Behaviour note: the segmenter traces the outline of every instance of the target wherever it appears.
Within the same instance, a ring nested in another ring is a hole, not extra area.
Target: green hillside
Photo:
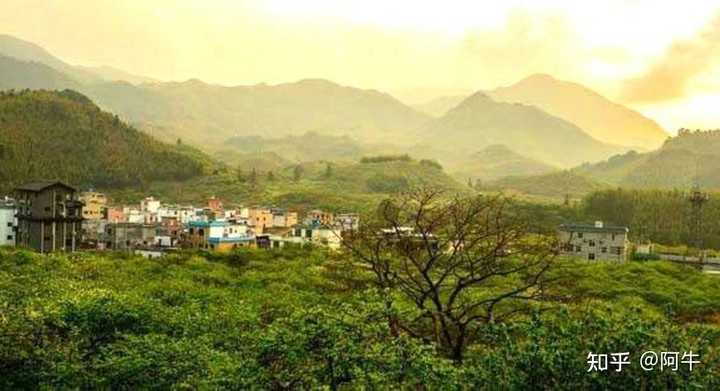
[[[203,169],[202,154],[186,145],[180,147],[163,144],[121,122],[118,117],[102,111],[83,95],[66,89],[62,92],[37,91],[7,92],[0,93],[0,167],[0,188],[7,189],[22,182],[39,179],[59,179],[73,184],[111,187],[143,185],[149,181],[171,179],[180,180],[200,175]]]
[[[510,176],[524,176],[545,174],[557,170],[557,168],[537,160],[525,157],[515,152],[504,145],[491,145],[478,152],[471,155],[462,162],[459,169],[453,171],[453,175],[460,180],[472,179],[473,180],[490,181]]]
[[[647,153],[630,153],[614,157],[605,162],[578,167],[575,171],[580,174],[602,179],[614,184],[631,188],[687,189],[696,184],[702,187],[716,190],[720,189],[720,131],[697,131],[681,130],[678,136],[668,139],[659,150]]]
[[[562,198],[567,197],[574,198],[579,198],[589,193],[606,188],[608,186],[585,176],[581,175],[569,170],[541,175],[501,178],[501,179],[483,184],[481,189],[495,191],[516,192],[521,194],[557,198]]]
[[[209,197],[216,196],[229,203],[250,204],[273,204],[300,210],[317,207],[335,211],[366,210],[391,194],[417,186],[430,185],[454,193],[470,193],[471,189],[450,177],[436,163],[404,159],[373,163],[345,162],[312,162],[292,165],[280,170],[265,171],[246,167],[238,169],[226,169],[211,175],[195,178],[188,181],[157,181],[150,183],[144,191],[129,188],[111,190],[110,194],[117,202],[137,202],[149,194],[170,202],[201,204]]]

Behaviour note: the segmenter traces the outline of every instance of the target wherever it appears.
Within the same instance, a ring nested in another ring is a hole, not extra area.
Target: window
[[[602,253],[607,253],[607,247],[602,247],[601,250]]]
[[[589,243],[588,243],[590,247],[594,247],[595,245],[595,241],[593,240],[589,240]]]
[[[584,233],[580,232],[576,235],[578,235],[578,238],[582,239],[583,238],[583,234]]]
[[[595,260],[595,254],[593,253],[589,253],[588,256],[588,260]]]
[[[13,227],[13,223],[12,222],[8,222],[7,225],[7,227]]]
[[[616,239],[616,235],[613,233],[611,236],[612,240],[614,241]]]
[[[8,235],[6,239],[9,240],[7,241],[13,240],[13,236],[12,235]]]
[[[582,250],[581,246],[575,246],[575,251],[578,252],[578,253],[582,251]]]

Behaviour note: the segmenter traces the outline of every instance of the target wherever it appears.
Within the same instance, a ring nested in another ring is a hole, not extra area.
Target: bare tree
[[[412,316],[388,315],[391,332],[398,334],[402,332],[435,343],[457,362],[462,361],[466,347],[476,336],[483,324],[499,322],[529,310],[533,302],[544,298],[547,285],[551,282],[546,273],[553,263],[558,246],[554,239],[531,234],[524,222],[513,216],[509,209],[510,200],[501,196],[446,197],[439,191],[426,188],[413,191],[382,203],[374,220],[367,223],[357,232],[344,240],[345,247],[352,254],[355,261],[371,270],[378,287],[385,291],[388,309],[393,306],[392,293],[398,292],[415,306]]]

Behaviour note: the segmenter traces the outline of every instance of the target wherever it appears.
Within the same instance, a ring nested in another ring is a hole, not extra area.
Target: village
[[[227,252],[240,247],[252,247],[266,249],[311,244],[336,249],[340,247],[343,235],[359,228],[359,216],[354,213],[335,214],[320,210],[310,210],[301,217],[297,212],[273,206],[258,206],[226,205],[218,197],[211,197],[201,206],[168,204],[152,197],[145,198],[137,205],[110,205],[107,195],[93,190],[79,191],[61,181],[27,183],[16,188],[11,196],[0,200],[0,246],[23,246],[39,252],[90,250],[128,251],[149,258],[154,258],[182,249],[203,249],[209,251]]]
[[[203,205],[181,205],[165,203],[149,195],[134,205],[113,205],[105,194],[94,190],[81,191],[60,181],[30,182],[16,187],[11,195],[0,199],[0,246],[16,246],[28,248],[40,253],[86,251],[122,251],[153,259],[184,249],[198,249],[214,252],[228,252],[238,248],[278,249],[290,245],[299,246],[314,245],[336,250],[341,247],[343,238],[360,227],[360,214],[350,212],[337,214],[317,209],[310,210],[303,214],[277,206],[228,205],[215,196],[209,197]],[[581,259],[590,262],[600,261],[623,262],[633,259],[659,259],[691,265],[710,273],[720,273],[720,259],[701,252],[697,255],[665,253],[650,242],[631,243],[628,227],[607,225],[600,220],[591,224],[570,223],[558,226],[559,254],[568,258]],[[402,227],[402,235],[413,235],[411,227]]]

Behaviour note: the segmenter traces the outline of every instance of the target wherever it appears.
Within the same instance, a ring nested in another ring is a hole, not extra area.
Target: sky
[[[708,1],[607,0],[603,1],[525,0],[484,1],[480,0],[360,0],[0,0],[0,32],[34,42],[67,62],[79,65],[105,65],[162,80],[186,80],[192,78],[225,85],[290,82],[305,78],[326,78],[345,85],[388,91],[411,104],[442,95],[462,93],[508,85],[534,73],[549,73],[557,78],[579,82],[616,101],[643,112],[672,132],[679,128],[720,128],[720,23],[720,2]]]

